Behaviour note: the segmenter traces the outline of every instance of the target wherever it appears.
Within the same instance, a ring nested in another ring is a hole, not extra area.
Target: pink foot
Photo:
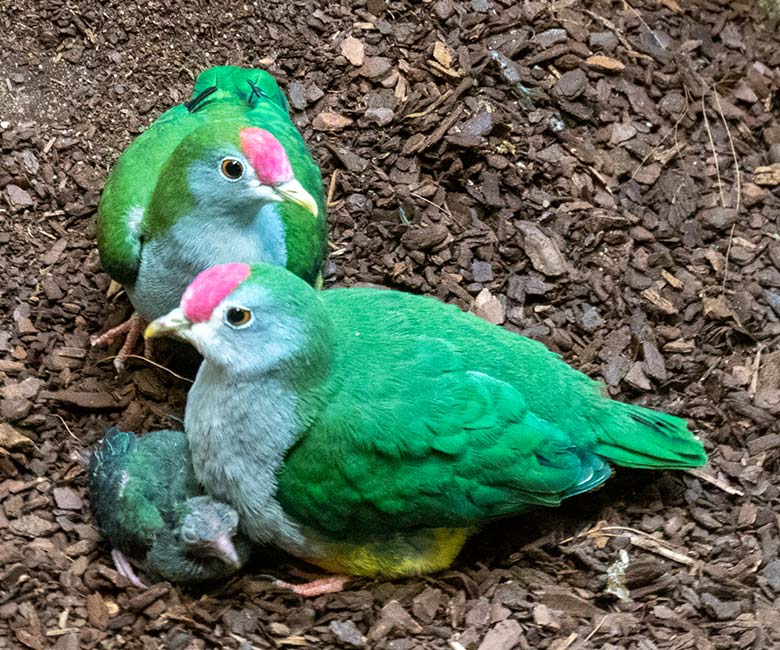
[[[341,592],[349,579],[349,576],[335,575],[325,578],[318,579],[310,582],[299,584],[295,584],[280,580],[275,580],[274,585],[278,587],[290,590],[299,595],[306,597],[312,597],[324,594]]]
[[[137,576],[129,562],[122,552],[114,548],[111,553],[117,572],[128,580],[132,584],[136,587],[142,589],[146,589],[147,587]]]
[[[134,312],[130,318],[118,326],[108,330],[101,335],[92,338],[91,343],[93,347],[106,345],[122,334],[126,334],[125,341],[113,362],[117,371],[121,371],[124,367],[124,362],[131,352],[142,332],[144,328],[144,321],[138,313]],[[147,351],[147,347],[145,343],[145,352]]]

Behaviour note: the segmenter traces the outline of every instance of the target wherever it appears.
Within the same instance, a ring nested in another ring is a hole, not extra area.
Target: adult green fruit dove
[[[92,341],[94,345],[105,343],[120,333],[130,332],[119,359],[128,353],[141,331],[141,318],[151,320],[175,308],[189,282],[206,267],[225,262],[266,262],[284,266],[311,284],[318,283],[326,249],[325,200],[320,172],[289,116],[287,101],[273,78],[265,71],[225,66],[208,69],[198,76],[192,99],[167,111],[131,143],[112,169],[98,207],[97,239],[102,265],[116,282],[123,284],[137,313],[128,321]]]
[[[570,367],[540,343],[517,335],[432,298],[368,288],[316,291],[283,268],[266,265],[227,264],[203,271],[186,290],[180,307],[148,325],[147,337],[172,332],[194,345],[205,357],[188,398],[184,420],[196,475],[209,494],[232,505],[240,515],[242,529],[253,541],[270,543],[336,574],[391,577],[435,571],[450,565],[470,533],[483,522],[518,513],[532,506],[556,506],[565,498],[596,488],[611,476],[611,465],[650,469],[699,467],[707,460],[701,443],[678,417],[608,399],[599,383]],[[297,588],[300,593],[315,593],[343,585],[343,578]]]

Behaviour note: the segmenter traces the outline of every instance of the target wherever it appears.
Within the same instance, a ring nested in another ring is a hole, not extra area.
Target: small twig
[[[597,14],[596,13],[586,9],[584,12],[601,23],[616,36],[621,44],[625,47],[629,54],[637,54],[634,47],[627,39],[614,23],[608,19]]]
[[[551,646],[551,650],[566,650],[577,640],[579,636],[577,632],[572,632],[567,638],[563,640],[559,643],[557,642]]]
[[[748,395],[751,400],[755,397],[758,387],[758,381],[761,358],[763,347],[758,344],[753,364],[753,371],[751,381],[748,390]]]
[[[260,650],[259,647],[252,644],[245,638],[235,633],[230,632],[230,636],[241,643],[241,647],[248,647],[254,650]],[[280,640],[284,642],[284,639]],[[291,636],[287,638],[292,638]]]
[[[193,383],[195,381],[191,379],[178,374],[168,368],[149,359],[143,356],[130,354],[123,358],[140,360],[164,371],[178,379],[182,380],[189,383]],[[99,360],[97,363],[101,363],[114,360],[119,356],[117,355],[112,355]]]
[[[625,0],[623,0],[623,4],[624,8],[628,8],[637,18],[641,24],[653,38],[655,41],[657,46],[662,49],[665,49],[663,45],[655,33],[644,19],[640,13]]]
[[[739,162],[733,138],[727,121],[724,114],[719,95],[716,88],[713,89],[719,113],[724,125],[729,142],[730,148],[734,162],[735,171],[736,193],[736,199],[735,210],[738,212],[741,206],[741,174]]]
[[[739,496],[744,496],[744,492],[738,489],[733,487],[725,481],[706,473],[701,468],[687,469],[687,473],[693,476],[711,484],[728,494]]]
[[[58,414],[54,413],[53,415],[59,419],[65,428],[68,434],[74,439],[80,442],[80,439],[73,434],[73,433],[64,419]]]
[[[726,208],[719,165],[717,152],[711,130],[709,124],[706,107],[706,92],[702,96],[702,111],[704,119],[705,127],[709,140],[715,164],[718,187],[721,201],[721,207]]]
[[[326,205],[329,207],[332,205],[336,187],[336,182],[338,173],[338,169],[334,169],[330,179],[328,193],[326,201]]]
[[[679,155],[684,147],[677,141],[677,134],[678,128],[683,119],[688,115],[689,106],[687,93],[686,96],[686,101],[684,110],[681,112],[673,126],[661,140],[641,161],[632,174],[630,180],[634,180],[636,175],[644,166],[651,156],[653,156],[660,148],[670,135],[675,134],[675,146],[674,148]]]
[[[719,95],[715,87],[713,90],[718,111],[725,128],[734,162],[736,189],[735,210],[738,214],[741,206],[741,174],[739,162],[730,128],[724,114]],[[731,227],[727,249],[722,284],[722,293],[725,292],[728,275],[730,256],[736,223]]]
[[[628,535],[629,539],[632,545],[656,554],[681,564],[688,566],[696,566],[697,562],[685,554],[666,547],[661,544],[661,541],[651,536],[642,537],[634,535]]]
[[[584,640],[585,644],[588,641],[595,635],[606,620],[607,616],[606,615],[602,617],[598,623],[594,628],[588,635]]]
[[[621,526],[600,526],[601,521],[594,528],[559,542],[559,546],[575,539],[597,537],[627,537],[632,545],[647,551],[655,553],[673,561],[689,566],[697,566],[697,561],[689,557],[685,553],[675,550],[673,545],[663,540],[637,529]]]
[[[725,294],[726,288],[726,284],[728,276],[731,248],[732,250],[733,239],[736,223],[733,223],[731,227],[728,241],[727,245],[727,249],[725,257],[724,269],[721,288],[721,295]]]
[[[448,89],[437,98],[430,103],[426,108],[421,111],[403,116],[403,119],[414,119],[424,117],[434,110],[440,105],[446,101],[452,93],[452,89]]]
[[[446,205],[443,207],[416,193],[411,192],[410,196],[417,198],[430,205],[436,208],[451,219],[454,217],[449,210]]]

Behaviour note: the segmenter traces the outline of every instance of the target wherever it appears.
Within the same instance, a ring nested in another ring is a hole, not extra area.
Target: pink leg
[[[133,324],[133,320],[136,315],[134,312],[133,316],[119,325],[106,331],[100,335],[92,337],[90,341],[92,347],[103,346],[108,344],[115,338],[121,334],[129,332]]]
[[[148,359],[152,358],[153,343],[153,339],[149,338],[150,339],[144,338],[144,357]]]
[[[129,562],[122,552],[114,548],[111,553],[117,572],[128,580],[132,584],[136,587],[142,589],[146,589],[147,587],[137,576]]]
[[[92,347],[106,345],[121,334],[126,333],[125,342],[113,362],[117,371],[121,371],[124,367],[124,361],[131,352],[142,332],[144,325],[144,321],[138,313],[134,312],[128,320],[96,337],[91,340]]]
[[[310,582],[299,584],[293,584],[285,581],[279,580],[274,581],[274,586],[290,590],[299,595],[306,597],[312,597],[324,594],[341,592],[350,578],[349,576],[337,575],[319,579]]]

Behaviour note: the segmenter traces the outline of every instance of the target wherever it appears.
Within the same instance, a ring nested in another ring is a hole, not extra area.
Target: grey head
[[[240,568],[241,561],[234,545],[234,538],[237,534],[239,519],[237,512],[231,506],[207,496],[187,498],[186,511],[181,520],[179,535],[186,554],[198,558],[215,558],[232,567]]]
[[[283,366],[288,370],[293,367],[304,370],[313,378],[325,372],[332,357],[332,326],[318,292],[297,276],[283,268],[268,264],[249,265],[234,263],[214,266],[199,274],[184,294],[180,307],[150,324],[144,336],[150,337],[168,333],[174,334],[195,346],[209,363],[234,376],[256,376],[271,372]]]
[[[318,208],[314,199],[294,176],[288,157],[281,143],[269,131],[249,126],[243,120],[220,120],[197,128],[185,136],[164,164],[150,202],[149,227],[153,230],[183,211],[201,213],[204,218],[211,219],[220,214],[239,220],[254,218],[263,205],[288,201],[302,206],[316,218]],[[189,197],[195,205],[187,205],[188,201],[182,197]]]

